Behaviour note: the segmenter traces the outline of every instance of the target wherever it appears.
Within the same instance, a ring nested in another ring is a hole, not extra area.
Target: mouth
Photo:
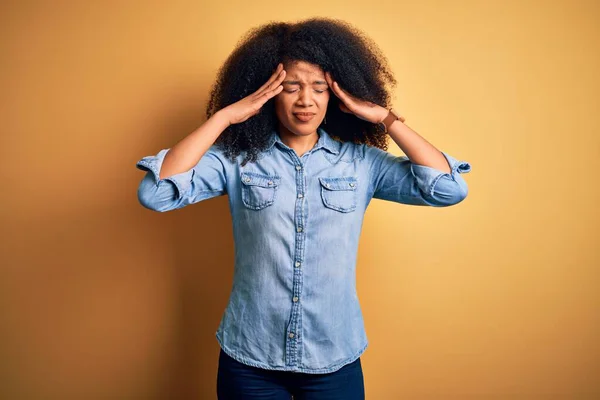
[[[297,119],[303,122],[305,122],[309,121],[313,119],[315,115],[315,113],[293,113],[293,114],[296,118]]]

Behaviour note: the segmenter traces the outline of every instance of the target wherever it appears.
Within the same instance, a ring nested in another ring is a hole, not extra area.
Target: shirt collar
[[[317,142],[311,150],[312,152],[322,147],[328,151],[334,154],[339,154],[339,148],[341,143],[333,139],[323,128],[319,127],[317,131],[319,138]],[[282,148],[289,149],[289,147],[283,143],[278,133],[274,129],[271,131],[271,135],[266,150],[270,150],[272,146],[276,143]]]

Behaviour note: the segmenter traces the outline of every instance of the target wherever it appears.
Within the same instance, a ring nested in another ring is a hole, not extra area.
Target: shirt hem
[[[365,351],[369,344],[368,339],[365,343],[356,353],[349,358],[336,364],[330,366],[317,369],[313,369],[302,367],[278,367],[259,362],[240,355],[226,346],[217,332],[216,334],[216,338],[220,346],[225,353],[237,361],[249,366],[251,366],[269,370],[295,372],[314,374],[324,374],[334,372],[340,369],[344,366],[353,362],[361,356]]]

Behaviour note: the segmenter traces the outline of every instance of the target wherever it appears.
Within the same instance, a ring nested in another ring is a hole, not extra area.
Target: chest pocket
[[[271,205],[274,203],[278,186],[280,182],[280,177],[275,175],[269,175],[253,172],[242,172],[240,177],[241,179],[241,195],[243,204],[249,209],[258,210],[262,209]]]
[[[331,209],[342,212],[351,212],[356,209],[357,195],[357,178],[353,176],[348,176],[344,177],[319,177],[321,188],[321,196],[325,206]]]

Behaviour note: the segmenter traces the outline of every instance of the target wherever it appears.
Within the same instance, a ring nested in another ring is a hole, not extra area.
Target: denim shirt
[[[241,166],[243,153],[232,163],[214,144],[191,170],[159,180],[159,171],[168,149],[161,150],[155,155],[143,157],[135,166],[147,172],[138,188],[138,200],[144,207],[162,212],[176,209],[227,193],[232,219],[235,249],[233,287],[216,333],[218,344],[229,356],[247,365],[273,370],[321,374],[333,372],[357,359],[365,350],[368,343],[356,288],[356,262],[358,243],[365,211],[372,198],[412,205],[443,207],[460,203],[467,195],[467,185],[460,174],[470,172],[470,165],[442,152],[451,167],[451,173],[412,163],[406,156],[397,156],[375,147],[334,140],[323,128],[318,128],[319,139],[315,146],[300,157],[272,130],[268,150],[261,152],[258,161]]]

